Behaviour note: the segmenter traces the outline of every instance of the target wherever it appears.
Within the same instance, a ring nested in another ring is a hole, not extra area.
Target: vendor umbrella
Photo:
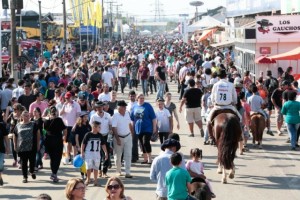
[[[269,58],[265,55],[262,55],[256,59],[255,62],[255,63],[260,64],[271,64],[276,63],[276,60],[271,59]]]

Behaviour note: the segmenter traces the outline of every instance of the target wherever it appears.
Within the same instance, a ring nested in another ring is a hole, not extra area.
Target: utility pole
[[[42,29],[43,31],[42,26],[42,18],[41,14],[42,16],[41,11],[41,1],[40,0],[38,1],[39,5],[39,17],[40,31],[40,37],[41,47],[40,52],[41,50],[41,55],[43,55],[43,34]]]
[[[15,0],[11,0],[10,2],[11,14],[11,72],[12,77],[16,79],[14,80],[17,80],[17,75],[18,75],[16,70],[15,69],[15,65],[17,60],[16,59],[17,46],[16,37],[16,17],[15,10],[16,6],[15,2],[16,2]]]
[[[66,5],[65,0],[62,0],[63,8],[63,34],[64,32],[63,37],[63,44],[65,48],[67,44],[67,29],[66,14]]]
[[[101,43],[102,49],[104,46],[104,29],[105,31],[104,22],[104,1],[102,0],[101,2],[102,16],[102,20],[101,24],[102,23],[101,32],[101,36],[102,42]]]
[[[109,2],[110,4],[110,24],[109,22],[110,27],[109,25],[110,31],[109,29],[110,33],[110,40],[112,43],[112,23],[113,17],[112,10],[113,12],[112,7],[113,2]]]
[[[117,5],[115,5],[116,7],[116,24],[115,24],[117,27],[117,32],[119,38],[119,32],[120,32],[118,27],[119,21],[119,7],[123,5],[121,4]]]

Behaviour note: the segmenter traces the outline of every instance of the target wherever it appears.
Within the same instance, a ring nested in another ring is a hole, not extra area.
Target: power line
[[[47,7],[41,6],[41,8],[48,10],[53,10],[55,8],[62,6],[61,3],[57,5],[55,5],[52,7]],[[36,5],[37,7],[38,5],[38,4],[32,0],[30,0],[30,2]]]

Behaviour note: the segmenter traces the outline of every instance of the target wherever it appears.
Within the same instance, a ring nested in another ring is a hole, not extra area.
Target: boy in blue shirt
[[[187,170],[185,170],[181,168],[180,167],[182,161],[182,157],[180,153],[173,153],[170,159],[173,166],[173,168],[168,171],[166,175],[165,181],[168,189],[168,200],[185,200],[187,199],[189,195],[189,191],[191,191],[191,187],[190,185],[191,179],[190,175]]]

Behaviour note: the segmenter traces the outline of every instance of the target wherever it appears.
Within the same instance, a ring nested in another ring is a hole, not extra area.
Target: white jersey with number
[[[224,106],[232,104],[232,103],[235,104],[237,103],[237,94],[233,83],[226,81],[228,80],[222,79],[215,83],[212,89],[211,96],[212,94],[212,103],[215,105]]]
[[[101,134],[100,133],[94,134],[90,132],[88,132],[85,136],[82,143],[85,144],[85,158],[88,159],[98,159],[102,158],[100,156],[101,144],[105,144],[103,140],[103,138]]]

